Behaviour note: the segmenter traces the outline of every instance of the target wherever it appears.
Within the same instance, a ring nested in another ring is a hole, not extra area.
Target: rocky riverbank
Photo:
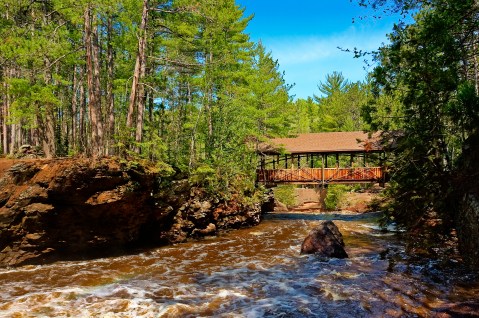
[[[183,242],[189,238],[215,234],[221,230],[255,225],[260,222],[261,210],[259,203],[244,204],[234,195],[227,200],[209,195],[200,188],[191,186],[187,180],[161,179],[159,171],[152,171],[142,166],[111,159],[92,161],[87,159],[19,160],[0,159],[0,266],[12,266],[43,263],[63,259],[78,259],[123,253],[133,248]]]

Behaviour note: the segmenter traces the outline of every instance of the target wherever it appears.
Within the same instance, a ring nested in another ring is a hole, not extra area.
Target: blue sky
[[[246,9],[246,15],[254,14],[254,18],[250,22],[246,31],[253,41],[257,42],[261,40],[266,49],[272,53],[273,58],[278,60],[280,70],[285,72],[285,79],[288,84],[295,84],[290,93],[297,98],[306,98],[314,94],[319,95],[318,84],[325,79],[326,75],[335,71],[342,72],[345,78],[353,82],[365,80],[366,73],[364,59],[353,58],[352,53],[343,52],[336,47],[355,48],[369,51],[377,49],[382,43],[387,42],[387,35],[392,29],[393,24],[397,21],[397,17],[388,16],[377,19],[373,18],[374,11],[358,6],[356,0],[300,0],[296,1],[286,0],[236,0],[237,4]]]

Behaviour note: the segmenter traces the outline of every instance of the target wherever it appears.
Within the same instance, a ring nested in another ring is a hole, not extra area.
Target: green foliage
[[[104,139],[101,143],[106,153],[128,158],[132,161],[150,160],[173,167],[178,171],[189,172],[193,183],[207,186],[213,192],[228,192],[230,187],[244,193],[251,192],[254,186],[256,164],[255,143],[271,136],[284,136],[291,132],[291,122],[294,112],[289,94],[290,86],[286,84],[277,62],[261,43],[252,43],[245,30],[251,18],[233,0],[207,1],[176,0],[159,3],[150,1],[146,29],[147,34],[145,74],[140,81],[144,94],[138,99],[144,102],[143,115],[136,109],[133,114],[134,120],[141,125],[127,127],[130,93],[134,76],[141,22],[143,1],[124,0],[78,1],[69,0],[19,1],[5,0],[0,5],[0,35],[3,40],[0,44],[1,84],[1,107],[8,107],[9,116],[6,120],[8,134],[13,140],[0,148],[9,153],[12,145],[35,142],[47,149],[50,156],[81,154],[90,155],[98,138],[93,133],[99,129]],[[93,97],[98,97],[100,113],[95,124],[89,106]],[[100,87],[89,82],[86,70],[96,62],[99,68],[92,72]],[[98,52],[97,61],[87,59],[87,48]],[[86,45],[86,30],[91,24],[92,45]],[[317,113],[316,104],[308,109],[312,124]],[[87,12],[91,12],[91,20],[84,21]],[[171,172],[166,166],[159,169]]]
[[[323,120],[319,115],[319,105],[311,98],[305,99],[307,100],[301,99],[296,100],[293,105],[294,109],[294,113],[292,123],[292,129],[294,133],[304,133],[317,132],[321,130],[320,125]]]
[[[296,204],[295,195],[295,188],[297,188],[293,185],[280,185],[273,189],[274,193],[275,199],[289,207],[294,205]]]
[[[366,107],[370,101],[370,84],[361,82],[351,83],[339,72],[334,72],[331,74],[327,74],[325,82],[321,82],[318,87],[322,95],[314,95],[314,98],[300,99],[294,102],[291,114],[287,114],[290,123],[289,133],[291,134],[330,131],[348,131],[367,130],[369,127],[369,123],[364,121],[364,115],[362,109]]]
[[[217,186],[216,185],[218,179],[216,176],[216,170],[212,167],[208,165],[204,164],[205,165],[198,166],[195,170],[190,173],[190,178],[189,176],[190,183],[198,186],[202,186],[208,188],[213,189]]]
[[[350,84],[348,80],[346,80],[341,72],[334,71],[332,74],[327,74],[325,82],[321,82],[318,86],[319,91],[325,96],[329,97],[339,92],[346,92]],[[318,102],[322,98],[315,95],[314,97]]]
[[[247,109],[247,115],[252,121],[251,126],[255,129],[250,133],[257,136],[283,136],[288,133],[290,125],[292,112],[292,108],[289,108],[290,98],[288,93],[291,87],[285,84],[283,76],[279,71],[279,65],[277,61],[273,60],[271,53],[266,53],[263,45],[259,42],[253,50],[254,55],[251,66],[251,71],[247,78],[249,90],[250,90],[246,101]]]
[[[377,56],[380,65],[375,68],[373,75],[373,92],[376,99],[363,108],[363,115],[373,128],[384,129],[400,129],[401,133],[391,139],[393,152],[390,174],[392,178],[389,194],[395,199],[390,206],[391,214],[400,222],[408,226],[412,226],[433,209],[445,220],[454,220],[455,216],[450,194],[454,186],[452,182],[454,176],[459,173],[456,159],[461,155],[465,140],[479,128],[477,85],[478,81],[472,66],[477,62],[477,54],[475,33],[477,29],[477,18],[479,10],[475,1],[439,0],[426,3],[416,2],[421,5],[414,23],[405,27],[396,26],[390,37],[391,44],[382,47]]]
[[[386,94],[382,94],[376,93],[375,98],[368,99],[367,103],[363,104],[361,108],[361,115],[365,122],[369,125],[371,130],[376,131],[380,130],[385,131],[397,130],[401,128],[402,123],[404,119],[402,112],[403,110],[399,99],[398,92],[393,91]]]
[[[351,189],[348,186],[344,185],[329,185],[327,189],[327,194],[324,201],[325,201],[325,205],[327,210],[337,210],[343,198],[345,193]]]

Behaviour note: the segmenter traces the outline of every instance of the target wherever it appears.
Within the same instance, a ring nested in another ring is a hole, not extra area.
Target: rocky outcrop
[[[331,221],[323,221],[320,225],[312,230],[302,243],[301,250],[301,254],[317,254],[323,257],[347,258],[348,256],[344,248],[345,245],[343,240],[342,235],[336,225]]]
[[[456,222],[458,230],[459,247],[462,257],[467,264],[474,269],[479,270],[479,192],[471,192],[464,194],[462,200],[460,200],[458,217]]]
[[[219,198],[210,196],[201,188],[190,186],[187,180],[176,180],[162,185],[162,190],[155,197],[155,202],[158,208],[158,213],[153,215],[148,222],[148,229],[145,229],[144,233],[147,237],[147,241],[154,242],[178,243],[184,241],[190,237],[199,237],[214,234],[218,231],[255,225],[259,223],[261,219],[261,206],[259,203],[251,205],[246,205],[242,203],[238,196],[234,195],[228,200],[223,200]],[[160,227],[161,231],[157,230]]]
[[[162,180],[157,172],[153,172],[139,165],[133,165],[110,159],[95,161],[83,159],[31,160],[4,160],[0,161],[0,266],[10,266],[34,263],[42,263],[54,260],[100,256],[122,253],[131,248],[183,242],[189,238],[215,234],[219,230],[259,224],[261,213],[259,204],[245,206],[234,195],[228,200],[212,197],[200,188],[191,187],[187,180]]]
[[[451,219],[454,219],[457,232],[458,246],[461,255],[466,264],[477,271],[479,271],[479,133],[475,133],[470,136],[465,143],[462,155],[458,161],[458,165],[457,172],[454,178],[448,200],[449,206],[448,210],[452,212]]]

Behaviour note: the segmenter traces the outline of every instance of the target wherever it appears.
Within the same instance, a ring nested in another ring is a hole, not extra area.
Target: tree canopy
[[[287,109],[291,99],[277,63],[261,44],[252,43],[244,31],[250,19],[234,0],[206,1],[177,0],[173,1],[132,0],[72,1],[68,0],[14,1],[6,0],[0,6],[0,34],[3,40],[0,44],[0,101],[1,149],[4,155],[13,155],[23,143],[36,147],[48,157],[81,154],[91,156],[116,155],[165,161],[178,168],[192,173],[201,167],[226,180],[233,171],[219,171],[229,166],[236,173],[251,173],[254,164],[252,158],[254,147],[248,144],[248,140],[259,140],[264,137],[288,133]]]
[[[381,47],[377,56],[379,64],[372,73],[373,89],[376,99],[363,108],[363,113],[372,127],[384,130],[394,128],[400,132],[394,140],[391,167],[392,182],[391,194],[394,199],[391,209],[392,215],[402,223],[410,227],[416,225],[429,213],[434,212],[445,222],[448,231],[461,220],[457,202],[461,196],[456,190],[458,177],[462,176],[464,167],[461,163],[467,161],[467,148],[472,146],[470,141],[477,139],[479,123],[478,64],[477,33],[479,29],[479,8],[475,0],[432,0],[395,2],[405,9],[418,8],[414,23],[404,26],[396,25],[390,36],[390,44]],[[464,228],[458,228],[460,239],[464,237]]]

